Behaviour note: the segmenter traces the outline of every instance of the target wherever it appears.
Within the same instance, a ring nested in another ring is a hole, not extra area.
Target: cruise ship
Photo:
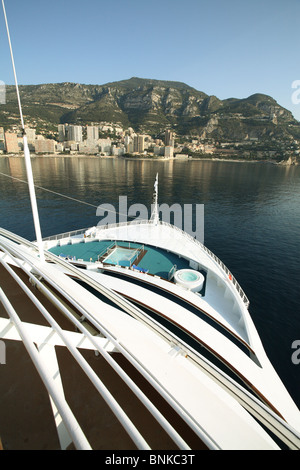
[[[174,225],[158,220],[157,180],[154,191],[155,204],[150,219],[87,228],[42,239],[41,246],[36,242],[30,242],[5,230],[0,230],[0,260],[3,283],[0,293],[2,308],[6,314],[0,318],[0,339],[21,342],[25,347],[47,392],[55,426],[47,427],[51,435],[55,427],[60,448],[121,449],[272,449],[299,448],[300,413],[268,359],[249,312],[249,301],[237,281],[224,264],[198,240]],[[20,296],[21,312],[16,310],[13,297]],[[90,401],[87,390],[94,388]],[[62,350],[69,351],[67,361]],[[110,416],[105,423],[106,412]]]
[[[199,241],[178,227],[160,220],[158,205],[158,179],[155,183],[153,209],[149,219],[86,228],[45,238],[41,234],[30,158],[20,100],[18,95],[30,199],[37,241],[32,242],[2,228],[0,233],[0,354],[2,387],[0,435],[3,448],[103,450],[174,450],[183,452],[199,450],[300,449],[300,413],[267,356],[249,312],[249,300],[229,269]]]

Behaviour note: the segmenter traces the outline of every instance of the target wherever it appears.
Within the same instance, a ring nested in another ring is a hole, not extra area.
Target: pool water
[[[125,267],[127,266],[130,267],[138,256],[139,252],[137,249],[124,248],[117,246],[107,257],[103,259],[103,262],[108,264],[117,265]]]
[[[197,274],[192,272],[184,272],[180,273],[180,278],[185,281],[196,281],[198,278]]]

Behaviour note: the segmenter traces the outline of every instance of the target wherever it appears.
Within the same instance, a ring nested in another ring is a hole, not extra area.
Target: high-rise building
[[[172,146],[165,146],[164,151],[164,156],[166,157],[173,158],[174,156],[174,147]]]
[[[82,126],[70,125],[69,125],[67,130],[68,134],[68,136],[67,140],[69,141],[82,142],[83,139],[82,134]]]
[[[90,141],[97,141],[99,138],[99,130],[98,126],[86,126],[87,132],[87,140]]]
[[[20,148],[18,144],[18,138],[16,133],[6,132],[5,133],[5,140],[6,152],[9,153],[18,153],[20,150]]]
[[[134,135],[133,148],[134,152],[140,153],[144,151],[144,142],[145,136],[143,135],[136,135],[135,137]]]
[[[67,140],[66,130],[66,126],[64,124],[60,124],[59,126],[58,124],[58,140],[59,142],[63,142]]]
[[[174,135],[172,131],[168,129],[165,132],[165,146],[170,146],[174,147]]]

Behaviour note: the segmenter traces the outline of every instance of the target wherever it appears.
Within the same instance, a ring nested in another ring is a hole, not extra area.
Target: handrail
[[[160,221],[161,224],[172,228],[178,231],[185,237],[196,244],[202,249],[213,259],[229,278],[246,306],[248,308],[250,303],[248,298],[236,279],[230,271],[222,261],[210,250],[203,244],[198,240],[192,237],[191,235],[179,228],[166,222]]]
[[[175,272],[177,268],[177,266],[175,263],[171,268],[168,274],[168,280],[171,280],[174,275]]]
[[[300,450],[300,434],[282,418],[263,402],[253,395],[246,389],[243,389],[241,385],[235,382],[221,370],[216,368],[209,360],[202,356],[202,358],[190,351],[189,356],[191,360],[196,362],[207,373],[222,387],[230,394],[252,415],[291,449],[294,450]]]
[[[285,422],[267,406],[246,390],[242,389],[237,383],[204,357],[195,352],[192,347],[189,346],[181,340],[179,345],[186,353],[186,357],[190,359],[216,381],[229,393],[233,395],[244,407],[260,421],[264,422],[264,424],[291,448],[300,449],[300,434]],[[11,238],[18,242],[23,241],[27,246],[37,249],[32,243],[1,228],[0,233],[7,237],[11,234]],[[135,367],[135,364],[128,355],[128,351],[119,345],[120,350],[129,360]],[[93,324],[94,320],[93,317],[87,315],[80,305],[76,306]],[[142,372],[142,373],[150,382],[157,390],[157,385],[151,376],[149,377]],[[115,344],[115,338],[111,337],[107,333],[107,336],[112,343]],[[59,260],[54,254],[52,259]],[[162,395],[165,397],[164,389]],[[137,363],[137,367],[141,364]],[[68,264],[62,261],[63,264]],[[197,429],[192,427],[193,430]],[[71,267],[68,265],[68,269]],[[97,326],[99,330],[98,322]]]
[[[236,279],[231,272],[221,260],[210,250],[206,246],[186,232],[176,226],[164,221],[159,221],[159,224],[165,226],[177,231],[183,236],[200,247],[222,270],[231,282],[234,287],[239,295],[248,310],[250,302],[245,293],[241,287]],[[125,222],[112,224],[104,226],[97,226],[97,230],[106,230],[114,228],[128,225],[129,226],[134,225],[153,224],[147,220],[142,220],[138,219],[130,222]]]
[[[105,254],[109,253],[107,252],[114,247],[115,247],[116,243],[114,242],[112,242],[109,246],[102,249],[102,250],[97,256],[98,261],[100,261],[100,258]]]
[[[60,302],[56,296],[52,294],[50,290],[27,268],[16,260],[15,261],[24,272],[30,277],[39,288],[69,319],[76,327],[92,344],[95,348],[113,368],[138,398],[146,407],[155,418],[179,447],[186,450],[190,449],[181,437],[148,398],[139,388],[131,378],[124,371],[109,353],[95,341],[95,338],[82,323],[82,321],[76,319],[65,306],[64,304]],[[113,341],[116,348],[120,350],[120,346],[117,341],[105,335],[109,341]],[[82,311],[83,315],[87,316],[87,311]],[[94,324],[99,330],[99,324]],[[102,330],[102,334],[104,334],[105,330]]]
[[[44,363],[42,362],[37,349],[26,331],[22,326],[22,322],[1,288],[0,289],[0,300],[10,318],[17,330],[32,360],[47,390],[63,420],[66,427],[77,449],[85,450],[89,450],[91,449],[90,445],[78,424],[78,423],[67,403],[62,397],[53,379],[48,374]]]
[[[68,237],[72,237],[72,236],[84,234],[85,232],[88,228],[82,228],[84,229],[73,230],[75,231],[70,231],[47,237],[45,237],[44,236],[43,241],[47,241],[58,240]]]
[[[184,409],[180,405],[172,396],[169,392],[162,387],[156,380],[142,365],[139,360],[133,357],[129,351],[123,346],[109,333],[105,327],[95,320],[95,318],[79,304],[75,303],[73,299],[65,292],[62,292],[60,286],[55,283],[34,265],[34,272],[40,275],[56,289],[72,304],[105,336],[111,341],[114,345],[129,361],[148,381],[189,426],[210,449],[214,449],[219,448],[216,444],[205,431],[200,424],[195,422],[192,416]],[[120,297],[116,293],[112,292],[97,283],[99,291],[103,293],[120,307],[129,312],[135,317],[138,317],[137,313],[139,310],[137,307],[133,306],[126,300]],[[80,270],[70,265],[55,255],[45,252],[46,256],[53,260],[58,264],[64,265],[70,271],[72,271],[81,278],[97,288],[97,285]],[[151,318],[151,323],[144,318],[144,322],[154,329],[159,334],[158,328],[160,328],[160,335],[169,341],[174,342],[174,336],[166,331],[164,327],[158,324]],[[17,241],[24,240],[26,245],[37,249],[32,243],[23,239],[17,235],[11,234],[13,239]],[[0,228],[0,234],[3,233],[9,234],[9,232]],[[25,268],[21,262],[19,265],[24,271]],[[32,273],[28,270],[28,274],[32,277]],[[118,297],[121,302],[116,302]],[[29,260],[26,261],[33,266]],[[0,258],[0,263],[4,262]],[[109,291],[112,296],[108,296]],[[136,310],[135,314],[132,310]],[[148,316],[144,313],[144,317]],[[36,278],[34,277],[35,283]]]
[[[223,262],[210,250],[206,246],[186,232],[176,226],[164,221],[159,221],[159,224],[173,229],[179,232],[183,236],[200,247],[218,266],[224,272],[225,276],[229,279],[245,305],[248,310],[250,302],[242,288],[235,277]],[[135,225],[153,225],[153,222],[145,219],[136,219],[129,222],[128,221],[106,225],[99,225],[96,227],[96,231],[108,230],[119,227]],[[84,233],[88,229],[81,229],[72,232],[68,232],[54,236],[45,238],[42,241],[56,240]]]
[[[61,337],[65,345],[74,358],[103,398],[126,430],[139,449],[151,450],[147,443],[133,424],[116,400],[85,359],[79,352],[75,346],[70,342],[67,336],[62,329],[47,310],[18,276],[8,265],[5,261],[0,259],[0,262],[32,301],[57,334]]]

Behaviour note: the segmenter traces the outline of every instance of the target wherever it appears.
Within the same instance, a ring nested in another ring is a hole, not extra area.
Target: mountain
[[[131,79],[99,85],[90,85],[70,83],[63,83],[19,86],[25,121],[42,128],[55,129],[58,123],[73,123],[84,124],[103,121],[114,122],[133,127],[136,131],[155,134],[167,128],[173,128],[179,136],[196,136],[220,143],[225,142],[258,141],[265,144],[273,142],[282,144],[300,139],[300,123],[293,117],[292,113],[279,105],[272,97],[258,93],[243,99],[232,98],[221,100],[214,96],[210,96],[181,82],[165,81],[133,77]],[[8,127],[19,122],[16,96],[14,86],[6,86],[6,105],[0,106],[0,126]]]

